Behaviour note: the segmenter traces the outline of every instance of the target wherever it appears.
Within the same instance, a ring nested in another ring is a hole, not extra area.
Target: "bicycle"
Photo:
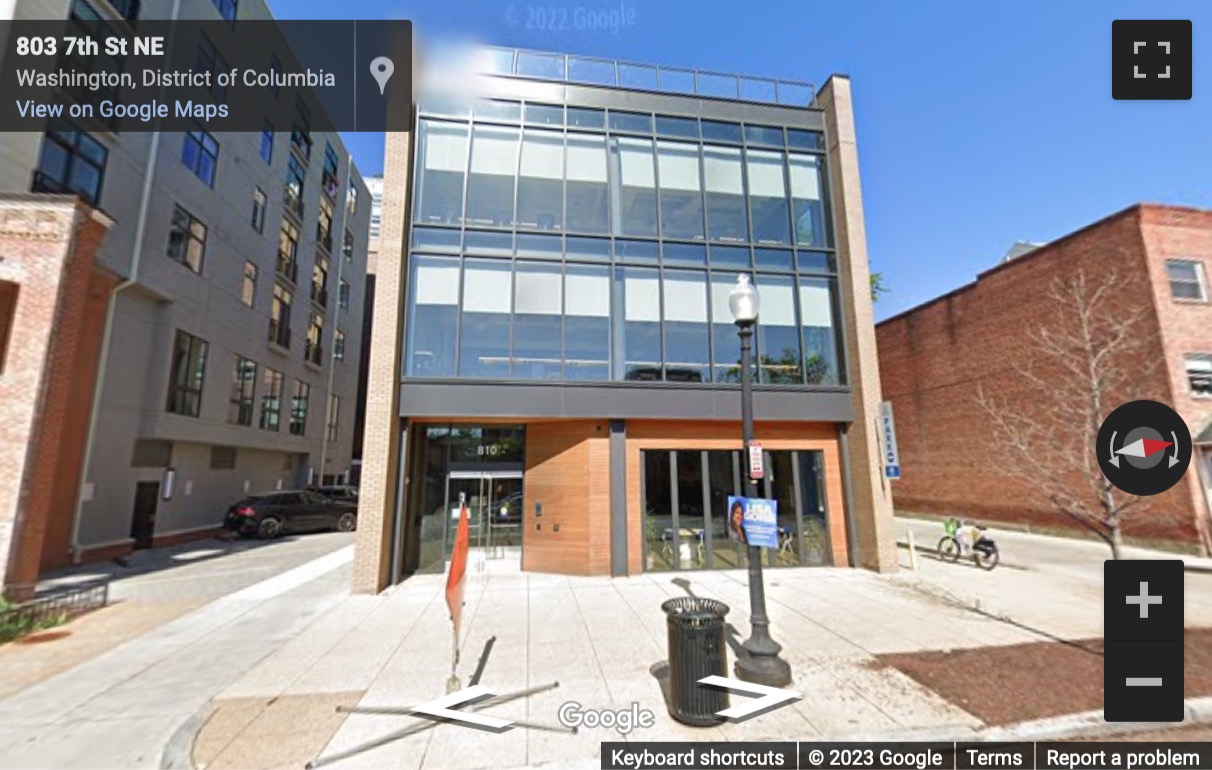
[[[989,572],[996,567],[1000,561],[1000,553],[996,542],[985,535],[986,528],[979,525],[972,525],[976,530],[978,535],[972,546],[971,555],[976,565]],[[938,541],[937,552],[941,560],[953,564],[958,562],[963,550],[957,536],[961,525],[957,519],[949,519],[944,522],[945,536]]]

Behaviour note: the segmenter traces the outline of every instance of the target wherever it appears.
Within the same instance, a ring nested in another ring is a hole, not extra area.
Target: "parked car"
[[[226,513],[224,524],[226,528],[243,536],[255,536],[266,540],[275,538],[287,533],[332,529],[343,532],[355,531],[357,524],[357,511],[356,506],[307,491],[281,491],[248,496],[231,506]]]
[[[358,488],[354,486],[344,485],[333,485],[329,486],[322,486],[313,490],[318,494],[335,501],[348,503],[356,506],[358,502]]]

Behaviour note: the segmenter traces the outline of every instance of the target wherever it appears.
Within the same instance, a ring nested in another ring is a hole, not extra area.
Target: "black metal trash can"
[[[679,722],[695,726],[712,726],[726,721],[715,714],[729,707],[728,690],[698,684],[700,679],[712,675],[727,676],[727,654],[724,619],[729,610],[728,606],[719,601],[694,597],[682,597],[663,602],[662,609],[667,615],[670,688],[668,707],[671,716]]]

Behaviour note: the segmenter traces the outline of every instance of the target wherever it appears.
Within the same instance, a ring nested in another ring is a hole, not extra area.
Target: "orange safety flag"
[[[464,592],[469,543],[469,510],[465,502],[461,507],[459,523],[457,529],[445,593],[446,601],[449,609],[454,630],[455,646],[457,650],[460,636],[461,611],[464,601]]]

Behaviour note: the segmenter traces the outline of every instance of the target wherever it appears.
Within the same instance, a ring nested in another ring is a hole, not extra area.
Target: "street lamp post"
[[[761,548],[750,544],[747,548],[750,603],[751,635],[742,645],[743,655],[738,656],[734,671],[741,680],[773,687],[786,687],[792,681],[789,663],[779,657],[781,646],[771,638],[765,599]],[[759,296],[748,275],[741,274],[729,296],[729,306],[738,329],[741,348],[741,378],[743,457],[747,458],[754,435],[752,400],[751,345],[754,324],[759,314]],[[745,478],[745,497],[759,498],[756,480],[747,472]]]

